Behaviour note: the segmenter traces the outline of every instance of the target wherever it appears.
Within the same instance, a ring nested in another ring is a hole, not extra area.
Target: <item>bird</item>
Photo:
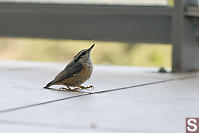
[[[90,54],[92,50],[95,45],[95,42],[90,48],[81,50],[76,56],[74,56],[73,60],[69,63],[68,64],[52,81],[47,84],[44,88],[49,89],[50,89],[49,87],[53,85],[63,85],[67,87],[65,88],[62,87],[58,89],[61,90],[68,90],[70,91],[80,89],[90,89],[88,88],[94,89],[94,87],[92,85],[88,86],[81,86],[81,84],[82,84],[89,79],[93,71],[93,66],[90,58]],[[70,87],[74,87],[73,89]]]

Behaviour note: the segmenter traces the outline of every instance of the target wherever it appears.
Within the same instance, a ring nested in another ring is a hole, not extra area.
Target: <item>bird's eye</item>
[[[85,51],[81,54],[84,55],[86,54],[86,51]]]

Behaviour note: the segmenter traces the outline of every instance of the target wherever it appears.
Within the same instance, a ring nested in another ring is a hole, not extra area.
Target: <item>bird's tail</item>
[[[49,88],[49,86],[51,86],[53,82],[52,80],[51,82],[50,82],[44,87],[42,88]]]

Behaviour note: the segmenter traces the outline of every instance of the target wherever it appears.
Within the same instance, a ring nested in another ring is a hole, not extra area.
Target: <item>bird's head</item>
[[[92,49],[95,45],[95,42],[90,48],[82,50],[74,57],[74,62],[83,62],[81,63],[87,62],[90,58],[90,53]]]

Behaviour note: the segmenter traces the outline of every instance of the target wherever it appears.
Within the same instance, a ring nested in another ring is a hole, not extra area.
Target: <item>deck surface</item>
[[[94,66],[94,71],[91,79],[83,85],[95,85],[95,90],[86,90],[79,92],[72,92],[51,90],[43,89],[42,87],[51,80],[52,80],[57,73],[65,67],[64,64],[28,62],[8,61],[0,61],[0,128],[2,133],[19,133],[23,132],[30,133],[40,132],[57,133],[67,132],[74,133],[99,133],[97,132],[108,133],[116,132],[123,133],[181,133],[185,132],[185,117],[199,117],[199,73],[183,73],[179,74],[163,73],[157,73],[157,69],[151,69],[128,67],[104,66]]]

